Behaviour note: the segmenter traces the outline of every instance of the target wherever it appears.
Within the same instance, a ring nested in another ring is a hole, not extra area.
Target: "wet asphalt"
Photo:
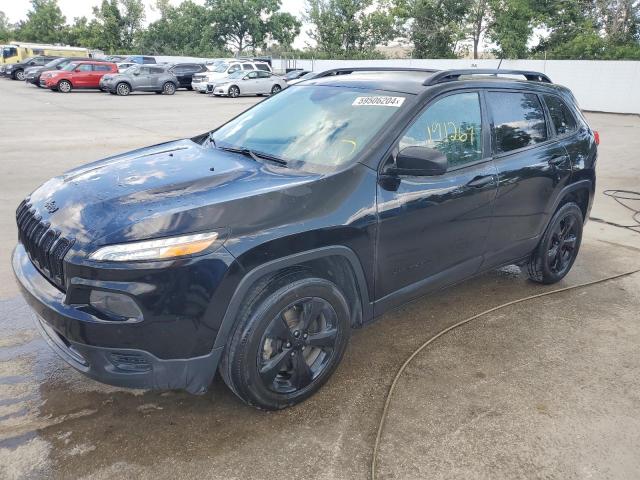
[[[181,392],[145,392],[109,387],[85,378],[58,359],[35,331],[31,313],[17,292],[8,263],[15,236],[13,209],[25,195],[48,177],[76,165],[120,151],[203,132],[254,103],[256,99],[213,99],[182,90],[173,97],[140,94],[125,98],[87,92],[59,95],[0,79],[0,103],[2,107],[0,223],[0,478],[214,478],[237,479],[290,478],[367,479],[378,421],[389,384],[404,359],[426,339],[459,320],[511,300],[640,268],[640,235],[592,221],[588,224],[579,258],[571,273],[557,286],[532,285],[515,266],[492,272],[395,310],[370,327],[355,331],[343,362],[329,383],[313,398],[287,411],[266,413],[243,406],[217,377],[208,395],[197,397]],[[625,278],[525,302],[487,315],[440,338],[417,357],[401,380],[392,401],[378,459],[380,479],[429,478],[634,478],[640,476],[640,273]],[[598,167],[599,188],[640,188],[640,166],[634,154],[640,147],[640,118],[592,113],[589,118],[604,138]],[[593,213],[599,217],[629,222],[625,209],[599,194]]]

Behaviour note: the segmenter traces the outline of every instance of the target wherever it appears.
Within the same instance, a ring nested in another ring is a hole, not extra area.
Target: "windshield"
[[[389,119],[400,110],[406,98],[403,94],[381,92],[361,89],[310,85],[287,89],[254,107],[214,132],[213,138],[217,146],[252,150],[278,157],[294,165],[299,162],[315,165],[324,170],[334,168],[350,161],[367,146]]]
[[[67,59],[55,59],[45,64],[44,67],[54,67],[61,63],[62,63]]]
[[[317,74],[314,72],[310,72],[306,74],[299,78],[299,80],[307,80],[312,78]]]
[[[64,71],[72,71],[79,65],[76,63],[70,63],[68,64],[61,69]]]
[[[225,63],[223,63],[218,65],[217,65],[213,71],[217,73],[225,73],[229,65]]]
[[[2,50],[2,57],[5,58],[9,58],[14,56],[17,55],[17,49],[14,47],[4,47]]]
[[[137,65],[133,65],[128,67],[121,73],[131,75],[136,71],[138,70],[138,66]]]
[[[284,76],[284,78],[288,80],[298,78],[299,75],[300,77],[300,71],[293,71],[286,73]]]
[[[247,71],[239,70],[229,75],[227,78],[234,79],[240,78],[244,77],[247,73]]]

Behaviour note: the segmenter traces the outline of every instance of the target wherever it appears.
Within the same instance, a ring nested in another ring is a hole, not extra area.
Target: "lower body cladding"
[[[67,303],[68,298],[78,295],[67,290],[66,294],[51,284],[35,266],[22,246],[18,245],[13,254],[13,269],[25,299],[34,312],[36,327],[52,349],[70,365],[87,376],[104,383],[129,388],[154,389],[158,390],[183,389],[194,394],[205,393],[214,376],[224,347],[213,348],[217,330],[212,323],[224,315],[225,302],[219,315],[213,315],[210,307],[205,306],[202,297],[196,301],[202,308],[191,304],[190,292],[187,288],[183,293],[187,298],[183,307],[197,315],[208,315],[206,319],[184,315],[173,319],[164,312],[151,313],[155,308],[166,309],[163,305],[140,306],[145,318],[133,322],[105,320],[96,316],[89,305]],[[227,271],[233,257],[225,251],[211,254],[221,259],[220,266]],[[219,275],[209,286],[199,285],[200,291],[214,291],[223,275]],[[91,280],[90,284],[96,286],[121,284],[121,282],[102,282]],[[84,279],[72,278],[70,284],[84,285]],[[180,355],[185,348],[191,350],[193,355]],[[143,337],[146,341],[139,349],[136,345]],[[187,338],[195,335],[206,336],[209,338]],[[193,328],[195,322],[201,322],[200,328]],[[191,271],[195,278],[201,278],[196,271]],[[179,346],[178,351],[167,346]]]

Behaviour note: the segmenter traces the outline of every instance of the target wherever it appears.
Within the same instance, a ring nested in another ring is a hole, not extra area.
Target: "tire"
[[[71,83],[67,80],[61,80],[57,85],[57,90],[62,93],[67,93],[71,92],[72,88],[73,88]]]
[[[18,70],[14,72],[13,73],[13,79],[15,80],[24,81],[25,77],[25,75],[24,70]]]
[[[174,95],[176,91],[176,86],[174,83],[170,82],[166,82],[163,86],[162,88],[162,92],[161,93],[165,95]]]
[[[278,410],[297,404],[312,395],[327,381],[338,365],[345,351],[350,334],[350,311],[345,297],[334,283],[324,279],[303,276],[299,274],[266,284],[260,292],[254,291],[238,317],[235,329],[229,338],[220,366],[220,372],[225,382],[236,395],[247,404],[264,410]]]
[[[127,83],[123,82],[122,82],[118,84],[117,83],[115,91],[118,96],[128,96],[131,92],[131,88]]]
[[[185,88],[189,91],[193,91],[193,87],[189,86],[188,86]]]
[[[532,255],[527,265],[528,276],[534,282],[546,284],[552,284],[561,280],[570,270],[578,254],[582,238],[583,224],[583,216],[580,208],[576,203],[570,202],[561,206],[553,216],[538,246]]]
[[[273,86],[271,90],[271,94],[274,95],[278,93],[282,90],[281,86],[276,84],[276,85]]]
[[[236,85],[232,85],[231,87],[230,85],[228,92],[228,96],[232,98],[237,98],[240,94],[240,89]]]

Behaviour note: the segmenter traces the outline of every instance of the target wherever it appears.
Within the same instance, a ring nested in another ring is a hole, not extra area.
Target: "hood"
[[[31,194],[29,201],[43,219],[66,237],[76,239],[75,250],[92,250],[96,247],[107,244],[214,229],[225,229],[230,213],[237,208],[237,219],[243,216],[241,203],[250,198],[314,181],[319,176],[255,161],[242,155],[202,146],[190,140],[180,140],[137,150],[105,159],[70,171],[45,183]]]

